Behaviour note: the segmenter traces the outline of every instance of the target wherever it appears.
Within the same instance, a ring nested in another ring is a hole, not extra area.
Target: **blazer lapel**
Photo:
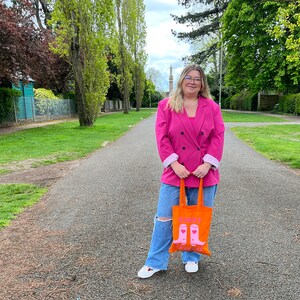
[[[206,108],[207,104],[205,100],[203,98],[199,97],[197,110],[196,113],[195,123],[194,127],[195,137],[196,139],[201,132],[201,129],[203,125],[205,119],[206,113]]]
[[[185,110],[185,108],[183,113],[178,114],[179,118],[183,125],[186,130],[186,133],[190,140],[198,147],[199,147],[199,145],[197,141],[197,136],[200,134],[203,123],[205,118],[206,112],[205,105],[206,107],[206,102],[201,100],[199,97],[198,104],[195,118],[194,127],[193,127]]]

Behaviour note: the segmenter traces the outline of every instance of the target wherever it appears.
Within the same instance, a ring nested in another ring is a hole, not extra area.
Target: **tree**
[[[8,86],[11,82],[17,83],[19,79],[25,80],[30,77],[34,79],[36,87],[43,87],[53,89],[56,93],[63,92],[66,88],[70,70],[69,65],[58,56],[52,53],[49,49],[49,42],[53,38],[50,30],[44,27],[42,28],[37,27],[34,21],[36,14],[34,7],[29,1],[14,1],[10,7],[6,6],[3,1],[0,1],[0,12],[1,16],[0,23],[1,28],[0,35],[0,50],[1,54],[0,65],[0,81],[6,82]]]
[[[227,52],[227,68],[225,78],[228,86],[232,86],[240,90],[247,89],[255,91],[276,89],[283,92],[286,92],[293,89],[296,77],[299,76],[299,65],[289,64],[287,58],[290,53],[286,46],[287,34],[280,37],[272,34],[274,28],[280,26],[276,18],[280,10],[288,7],[289,2],[285,1],[268,1],[232,0],[229,5],[224,15],[223,20],[224,30],[223,34]]]
[[[17,83],[20,78],[25,78],[32,76],[31,59],[35,54],[36,46],[36,42],[38,39],[39,32],[35,29],[32,19],[34,13],[29,2],[20,0],[9,7],[2,1],[0,1],[0,16],[1,14],[0,23],[0,51],[1,55],[0,62],[0,82],[12,82]]]
[[[46,29],[44,28],[51,29],[51,27],[49,23],[49,21],[51,18],[52,9],[51,8],[52,5],[51,5],[53,1],[49,0],[50,1],[44,0],[31,0],[32,3],[34,8],[35,12],[36,21],[40,29]]]
[[[101,104],[105,101],[106,96],[109,85],[109,74],[107,70],[107,64],[108,46],[114,31],[114,22],[115,18],[114,13],[113,1],[107,0],[91,1],[93,0],[57,0],[55,4],[51,22],[55,28],[56,34],[56,39],[52,50],[66,58],[72,67],[75,83],[75,92],[78,105],[78,113],[80,126],[92,126],[94,123],[99,112]]]
[[[185,24],[193,28],[190,32],[178,32],[173,31],[174,35],[181,39],[186,40],[192,43],[198,43],[200,40],[202,45],[208,38],[212,40],[208,43],[206,48],[190,56],[190,60],[194,62],[202,64],[205,62],[220,49],[220,33],[221,25],[220,20],[230,0],[178,0],[178,3],[188,8],[194,6],[193,13],[189,12],[183,16],[178,16],[172,15],[175,21],[181,24]]]
[[[164,74],[160,71],[152,67],[146,70],[148,80],[149,80],[153,83],[154,83],[156,90],[161,92],[166,91],[166,90],[163,85],[164,81],[168,80],[168,74],[166,73]]]
[[[133,0],[116,0],[116,11],[118,28],[117,32],[118,46],[118,54],[116,59],[120,74],[117,76],[119,88],[123,98],[124,108],[124,112],[126,115],[129,111],[129,100],[131,92],[133,85],[132,73],[133,65],[133,59],[130,52],[132,48],[133,36],[133,18],[134,8],[132,4]]]
[[[136,110],[139,111],[142,103],[145,86],[145,81],[146,77],[144,69],[145,68],[146,58],[145,50],[146,38],[145,10],[144,0],[135,0],[136,11],[134,21],[134,28],[135,32],[133,35],[133,45],[132,49],[134,60],[134,68],[133,73],[134,83],[134,87],[136,102]]]
[[[291,77],[293,84],[298,86],[298,91],[300,90],[299,86],[300,82],[299,69],[300,71],[300,26],[299,28],[300,20],[300,1],[295,1],[289,4],[285,7],[279,7],[276,17],[276,21],[275,25],[272,29],[268,31],[272,37],[274,37],[282,42],[286,49],[286,67]],[[280,73],[274,78],[280,86]]]

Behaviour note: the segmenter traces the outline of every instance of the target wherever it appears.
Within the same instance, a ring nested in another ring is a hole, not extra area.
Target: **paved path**
[[[215,207],[210,242],[212,257],[204,257],[196,274],[186,274],[178,254],[172,255],[168,271],[157,275],[148,280],[141,280],[136,277],[137,270],[143,265],[148,249],[152,228],[153,216],[155,212],[161,167],[154,140],[154,116],[143,121],[119,140],[96,152],[54,185],[50,190],[46,199],[23,215],[13,226],[2,234],[2,241],[14,245],[24,232],[19,229],[23,217],[30,221],[30,236],[36,236],[37,242],[33,246],[29,243],[22,248],[14,247],[6,264],[6,268],[13,268],[18,257],[27,257],[31,269],[11,281],[13,285],[1,295],[10,295],[9,299],[16,299],[9,290],[18,284],[22,284],[25,296],[17,299],[101,299],[108,300],[131,299],[190,299],[236,299],[271,300],[277,299],[294,300],[299,299],[300,289],[300,199],[299,188],[300,178],[283,166],[264,158],[235,137],[227,127],[224,157],[221,169],[222,180],[220,184]],[[33,247],[42,247],[46,252],[36,256]],[[46,285],[51,287],[51,292],[40,298]],[[47,254],[46,248],[50,248],[54,255]],[[1,270],[0,281],[6,272]]]

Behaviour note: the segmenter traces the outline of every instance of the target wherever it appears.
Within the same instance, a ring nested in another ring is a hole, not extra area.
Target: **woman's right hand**
[[[181,164],[177,161],[175,161],[170,165],[173,170],[178,177],[182,179],[183,178],[187,178],[190,174],[190,172],[186,169],[184,165]]]

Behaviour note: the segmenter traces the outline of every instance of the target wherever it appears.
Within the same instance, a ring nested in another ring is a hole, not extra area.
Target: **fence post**
[[[35,116],[35,104],[34,106],[35,102],[34,104],[34,99],[35,98],[31,97],[31,102],[32,112],[33,122],[35,122],[36,121]]]
[[[15,120],[16,124],[18,120],[17,117],[17,112],[15,102],[16,97],[13,97],[13,102],[14,110]]]

